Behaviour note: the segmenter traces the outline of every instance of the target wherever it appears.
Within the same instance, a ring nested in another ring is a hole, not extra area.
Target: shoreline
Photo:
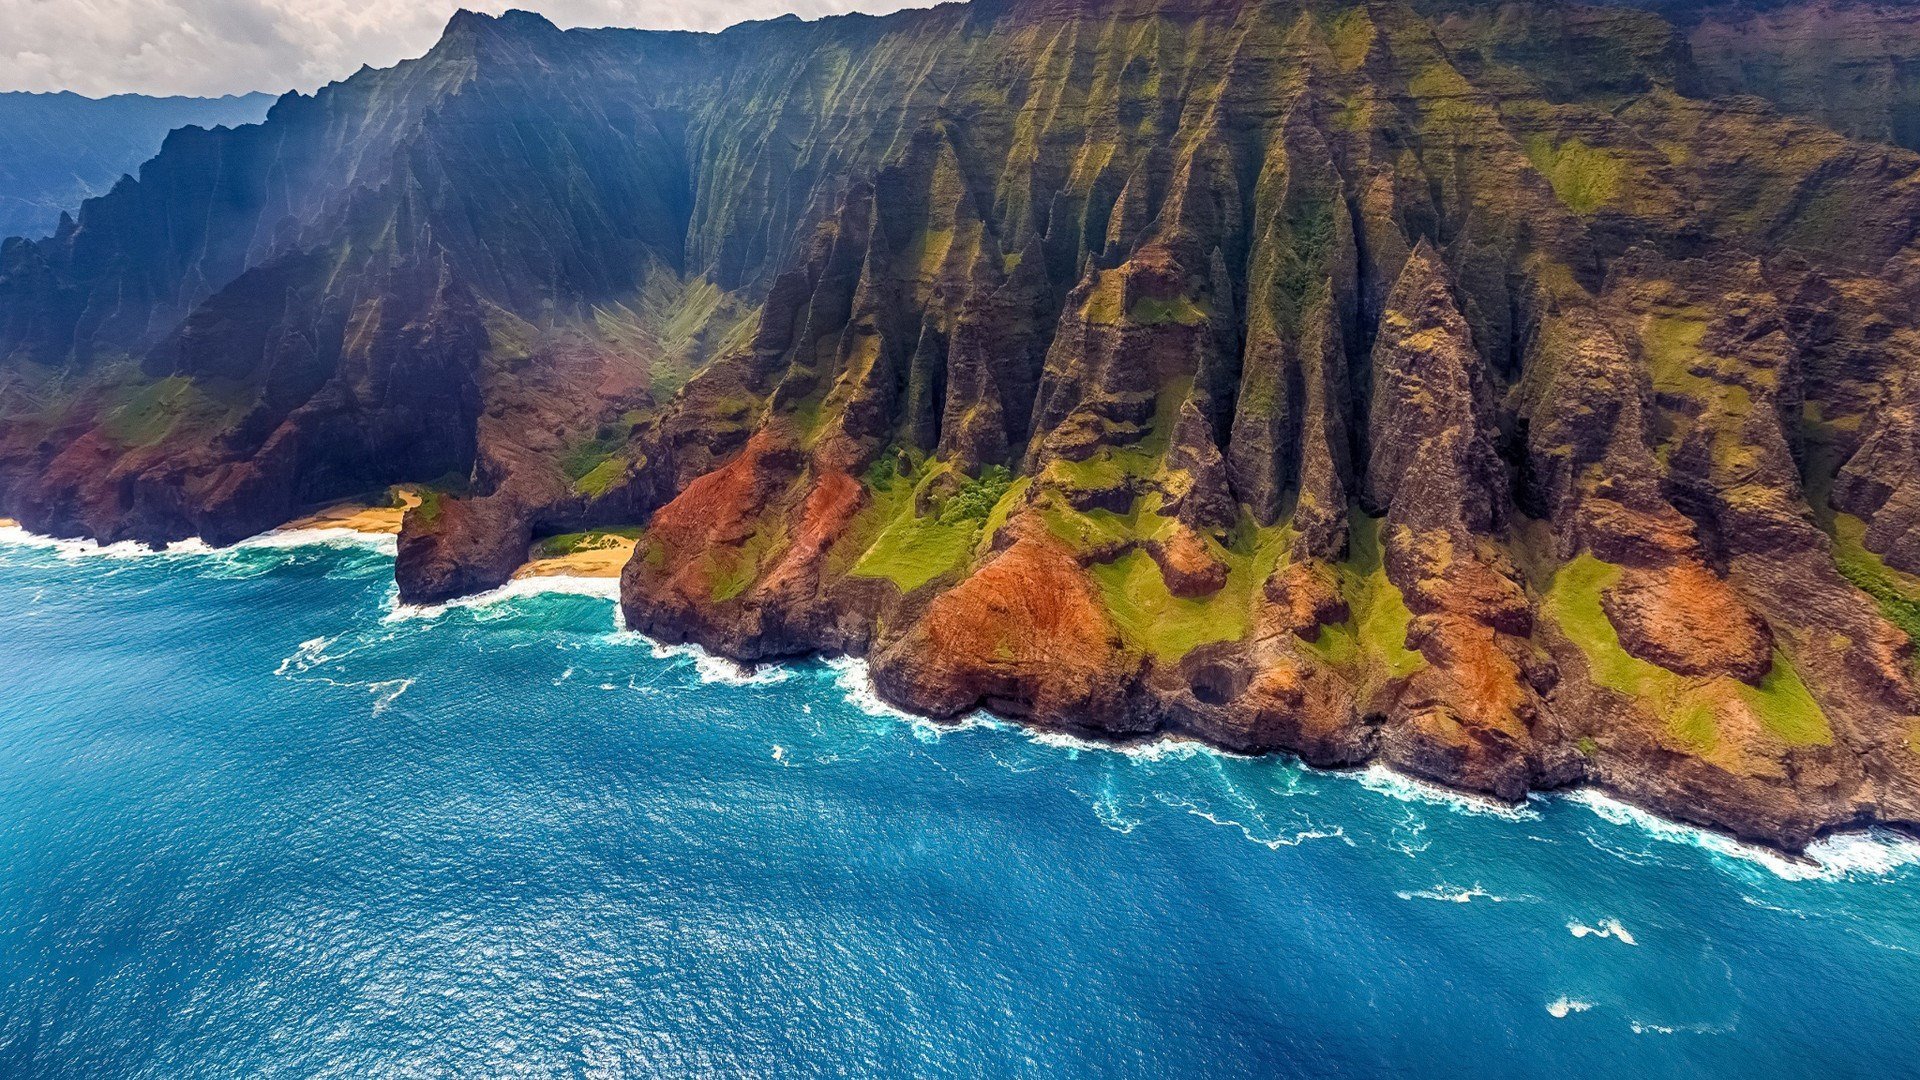
[[[562,551],[550,554],[544,552],[549,541],[537,541],[530,547],[526,561],[514,571],[510,581],[558,577],[618,579],[636,544],[636,540],[612,531],[584,530]],[[423,502],[423,495],[413,488],[397,487],[393,490],[396,506],[375,506],[361,501],[343,501],[298,518],[261,535],[280,536],[307,532],[344,531],[373,536],[398,536],[405,513]],[[0,519],[0,527],[9,523]]]
[[[276,533],[337,529],[365,533],[398,536],[406,511],[420,505],[424,496],[415,489],[397,486],[391,490],[392,501],[399,505],[377,506],[354,500],[341,501],[286,523],[270,531]]]
[[[702,682],[746,687],[785,681],[788,662],[815,663],[836,672],[833,682],[849,705],[865,713],[915,725],[939,736],[984,726],[1015,732],[1035,743],[1069,751],[1114,753],[1140,761],[1205,754],[1246,761],[1269,760],[1289,762],[1313,774],[1352,780],[1385,797],[1443,807],[1455,812],[1527,821],[1535,801],[1560,800],[1575,803],[1611,824],[1631,826],[1654,839],[1693,846],[1761,868],[1786,881],[1835,880],[1859,872],[1880,876],[1920,861],[1920,838],[1885,823],[1821,833],[1802,854],[1745,840],[1727,832],[1665,817],[1597,784],[1529,791],[1522,802],[1511,804],[1477,793],[1450,788],[1373,761],[1349,768],[1317,768],[1288,753],[1244,755],[1186,735],[1166,735],[1136,740],[1109,740],[1035,727],[981,710],[947,721],[917,714],[882,700],[874,690],[864,657],[822,654],[747,665],[693,643],[669,644],[628,628],[619,601],[617,568],[607,571],[615,545],[528,560],[506,585],[435,605],[395,605],[384,620],[436,619],[452,609],[483,607],[528,596],[559,594],[604,599],[613,605],[616,635],[629,635],[661,660],[682,655],[694,663]],[[9,518],[0,518],[0,543],[58,549],[63,558],[208,555],[224,550],[323,546],[345,539],[366,543],[391,557],[394,533],[347,524],[383,521],[377,514],[405,512],[340,504],[323,514],[311,515],[221,549],[190,538],[159,549],[132,543],[108,545],[31,533]]]

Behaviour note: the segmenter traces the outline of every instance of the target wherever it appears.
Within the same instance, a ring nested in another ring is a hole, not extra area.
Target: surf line
[[[1763,868],[1786,881],[1831,880],[1853,876],[1885,876],[1920,861],[1920,841],[1882,829],[1837,833],[1813,843],[1802,860],[1738,840],[1726,834],[1665,818],[1592,787],[1529,794],[1525,804],[1514,806],[1436,785],[1374,763],[1355,770],[1319,770],[1301,764],[1314,774],[1357,779],[1366,788],[1402,801],[1428,803],[1456,812],[1528,820],[1539,816],[1532,804],[1555,798],[1582,806],[1609,823],[1632,828],[1660,840],[1692,847]],[[782,664],[743,665],[694,644],[670,645],[627,628],[620,608],[618,579],[560,574],[516,578],[495,589],[433,605],[403,605],[395,599],[385,621],[438,618],[454,609],[478,608],[545,594],[573,595],[608,601],[615,607],[615,633],[648,644],[658,659],[682,655],[693,661],[702,682],[741,686],[767,685],[783,681],[792,673]],[[1033,729],[980,711],[947,724],[901,710],[883,702],[873,690],[865,660],[855,657],[822,657],[849,704],[869,714],[907,721],[935,736],[985,726],[1013,729],[1035,743],[1073,752],[1118,753],[1136,761],[1153,761],[1204,754],[1230,759],[1253,759],[1179,735],[1128,743],[1110,742]],[[105,545],[89,539],[58,538],[30,532],[11,519],[0,519],[0,544],[50,549],[63,560],[210,557],[238,551],[289,550],[307,547],[360,547],[393,556],[397,545],[393,535],[326,526],[271,530],[220,549],[195,536],[157,548],[127,540]]]

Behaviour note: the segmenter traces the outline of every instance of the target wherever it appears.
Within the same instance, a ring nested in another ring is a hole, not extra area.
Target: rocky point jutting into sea
[[[865,655],[886,699],[940,718],[983,707],[1037,726],[1125,740],[1170,734],[1337,767],[1368,762],[1511,801],[1531,789],[1595,784],[1666,815],[1796,851],[1823,833],[1875,824],[1920,829],[1920,406],[1920,128],[1902,76],[1920,56],[1920,14],[1837,0],[1809,16],[1753,4],[980,0],[888,16],[747,24],[719,34],[558,29],[537,15],[458,15],[426,56],[280,101],[262,125],[175,132],[155,160],[47,237],[0,249],[0,513],[59,536],[231,543],[332,501],[402,482],[425,486],[397,541],[401,597],[426,602],[500,586],[543,536],[643,526],[620,587],[629,626],[751,662],[821,651]]]

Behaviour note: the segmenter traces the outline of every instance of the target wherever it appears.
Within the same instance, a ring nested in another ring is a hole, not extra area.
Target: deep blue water
[[[1859,840],[1824,851],[1825,869],[1794,869],[1605,805],[1550,798],[1502,815],[1371,774],[1333,775],[1181,747],[1134,755],[1046,740],[989,722],[943,731],[861,703],[859,669],[797,664],[741,686],[617,629],[610,601],[582,595],[531,594],[432,613],[395,613],[388,556],[357,544],[122,558],[0,543],[0,1073],[10,1076],[729,1075],[1594,1075],[1901,1076],[1920,1070],[1920,865],[1911,846]]]

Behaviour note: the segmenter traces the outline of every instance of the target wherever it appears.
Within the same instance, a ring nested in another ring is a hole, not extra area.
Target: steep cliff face
[[[458,16],[428,57],[281,103],[261,129],[188,136],[57,236],[0,255],[0,508],[39,528],[109,537],[231,539],[287,519],[303,504],[405,479],[439,486],[405,521],[398,570],[403,597],[430,600],[499,584],[537,536],[595,524],[647,524],[621,585],[629,625],[754,661],[822,650],[867,654],[886,697],[941,717],[983,706],[1041,725],[1125,739],[1169,732],[1336,765],[1378,758],[1420,776],[1510,799],[1532,788],[1594,781],[1676,816],[1792,848],[1836,827],[1920,823],[1920,710],[1908,633],[1920,633],[1915,346],[1920,157],[1813,109],[1730,96],[1700,55],[1702,16],[1558,4],[1248,3],[1237,0],[985,0],[889,17],[753,24],[712,36],[557,30],[533,15]],[[1821,59],[1778,37],[1798,66]]]

